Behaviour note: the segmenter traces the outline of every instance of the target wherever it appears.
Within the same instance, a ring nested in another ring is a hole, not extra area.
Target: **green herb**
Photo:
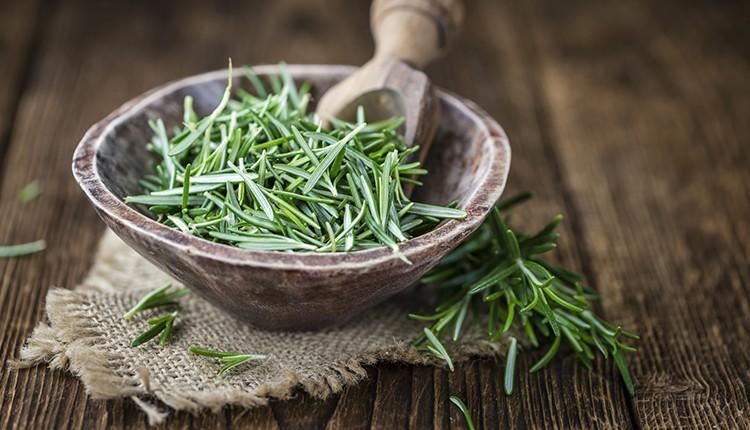
[[[159,335],[159,343],[161,346],[165,346],[171,334],[175,320],[179,312],[175,311],[160,317],[148,320],[150,327],[149,329],[140,335],[131,343],[131,347],[136,347],[151,340]]]
[[[523,194],[496,205],[487,221],[470,237],[423,277],[422,283],[440,285],[441,301],[432,315],[409,315],[414,319],[431,322],[431,326],[415,341],[417,345],[449,363],[450,358],[439,339],[449,332],[453,341],[457,340],[465,328],[468,311],[476,314],[474,321],[486,321],[488,338],[494,342],[513,330],[507,351],[504,387],[506,394],[512,394],[519,335],[535,348],[544,342],[552,345],[540,360],[531,367],[531,372],[536,372],[548,364],[557,353],[563,339],[587,368],[592,368],[596,350],[605,357],[613,356],[629,393],[634,394],[634,388],[623,353],[637,351],[627,341],[640,339],[634,334],[608,323],[593,313],[591,302],[599,297],[583,283],[583,277],[577,273],[544,261],[541,255],[556,248],[556,242],[559,236],[555,231],[563,218],[558,215],[536,234],[526,235],[509,228],[504,212],[529,198],[530,194]]]
[[[157,307],[171,305],[176,305],[178,299],[190,293],[190,291],[186,288],[179,288],[173,291],[169,291],[172,287],[171,283],[168,283],[161,287],[148,293],[140,299],[138,303],[125,313],[122,318],[126,320],[131,318],[138,313],[150,309]]]
[[[458,397],[452,394],[449,399],[452,403],[456,405],[462,413],[465,419],[467,426],[469,430],[474,430],[475,428],[474,424],[468,409],[465,403]]]
[[[231,352],[226,352],[196,347],[192,347],[188,350],[195,354],[208,357],[217,358],[221,366],[218,374],[223,377],[228,371],[244,363],[252,361],[264,360],[268,358],[268,356],[262,355]]]
[[[21,202],[25,204],[37,198],[41,194],[42,190],[41,186],[38,180],[33,180],[21,189],[18,194],[18,197]]]
[[[516,357],[517,355],[517,339],[510,335],[508,348],[506,354],[506,365],[504,375],[504,390],[507,395],[511,395],[513,391],[514,379]]]
[[[335,120],[331,130],[324,130],[320,120],[308,111],[310,96],[308,84],[298,87],[282,65],[282,77],[271,77],[271,93],[251,69],[244,70],[255,94],[240,88],[232,98],[231,62],[227,86],[218,104],[208,116],[200,117],[193,111],[192,98],[185,98],[182,126],[167,128],[162,120],[150,121],[154,133],[148,146],[158,160],[153,172],[139,181],[146,194],[125,197],[126,203],[144,205],[162,223],[198,237],[251,250],[336,252],[366,249],[376,244],[390,247],[397,256],[409,262],[399,251],[398,243],[429,231],[444,219],[463,218],[467,214],[462,209],[410,202],[401,184],[417,182],[413,178],[427,173],[413,158],[419,148],[407,146],[398,131],[404,119],[392,119],[367,123],[364,109],[358,109],[356,124]]]
[[[426,346],[429,351],[439,358],[445,360],[450,370],[453,371],[454,367],[450,356],[445,348],[430,329],[425,327],[424,332],[425,337],[428,343]]]
[[[15,257],[22,256],[42,251],[46,248],[46,242],[43,240],[39,240],[37,241],[28,243],[13,245],[0,246],[0,257]]]

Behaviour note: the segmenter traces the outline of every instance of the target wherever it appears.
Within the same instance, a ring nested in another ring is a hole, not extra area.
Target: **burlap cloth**
[[[145,321],[153,312],[124,322],[121,315],[147,292],[172,279],[130,249],[110,231],[101,240],[93,266],[84,281],[72,290],[56,288],[50,290],[46,299],[47,322],[40,322],[22,349],[17,365],[28,366],[45,363],[52,368],[69,370],[81,380],[92,397],[102,399],[130,397],[149,415],[149,422],[162,421],[167,414],[153,404],[154,398],[176,410],[219,409],[226,405],[241,405],[247,407],[264,404],[270,399],[285,399],[298,387],[319,399],[340,391],[345,387],[367,376],[363,365],[384,361],[441,365],[436,359],[413,348],[410,344],[424,325],[406,318],[407,312],[415,310],[414,292],[403,295],[375,308],[345,326],[320,331],[298,332],[271,332],[258,330],[238,322],[195,295],[190,295],[181,299],[179,320],[167,346],[161,347],[153,341],[136,348],[130,348],[131,341],[148,327]],[[218,365],[215,359],[194,355],[187,350],[191,346],[268,355],[268,360],[246,364],[234,369],[224,377],[217,376]],[[501,354],[501,345],[484,341],[487,337],[477,328],[470,330],[460,343],[446,345],[456,361],[470,356]]]

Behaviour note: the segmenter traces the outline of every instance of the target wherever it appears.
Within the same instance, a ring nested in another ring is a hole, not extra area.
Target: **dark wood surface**
[[[488,359],[460,364],[454,373],[429,368],[384,364],[370,368],[368,379],[327,400],[318,402],[304,395],[252,410],[230,408],[217,415],[172,414],[166,425],[184,428],[463,428],[463,417],[446,401],[451,393],[464,398],[480,428],[750,428],[750,138],[750,6],[744,1],[551,1],[472,0],[468,3],[465,30],[453,52],[428,70],[437,83],[478,102],[507,129],[514,151],[509,191],[532,190],[538,197],[516,217],[535,227],[557,211],[566,214],[559,259],[583,272],[604,297],[598,311],[642,335],[641,351],[631,359],[637,394],[628,398],[612,364],[600,360],[592,373],[581,368],[572,356],[562,356],[541,373],[526,373],[539,352],[526,352],[520,357],[516,393],[510,398],[502,394],[502,364]],[[50,247],[43,253],[24,258],[0,260],[0,362],[12,358],[43,313],[45,292],[51,285],[71,287],[84,276],[103,228],[71,177],[69,156],[84,130],[122,102],[164,81],[224,66],[228,55],[237,63],[360,63],[370,57],[372,46],[367,29],[367,0],[319,0],[222,2],[189,0],[179,2],[66,0],[57,1],[0,0],[0,244],[46,239]],[[74,376],[40,367],[18,371],[1,368],[0,373],[0,428],[143,428],[146,418],[131,401],[92,401]],[[35,178],[44,186],[44,197],[24,206],[17,201],[17,190]]]

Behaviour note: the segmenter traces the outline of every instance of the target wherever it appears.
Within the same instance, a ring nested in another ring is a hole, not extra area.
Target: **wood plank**
[[[433,407],[435,400],[433,386],[434,368],[426,366],[415,366],[412,370],[411,393],[410,406],[411,404],[411,411],[408,425],[409,429],[416,429],[433,428],[434,415],[433,414]]]
[[[298,391],[292,399],[272,403],[272,409],[280,429],[287,430],[324,429],[326,423],[334,412],[338,400],[337,396],[332,396],[324,400],[315,399]]]
[[[448,397],[455,395],[462,399],[467,405],[471,413],[473,420],[480,416],[473,411],[477,406],[469,401],[467,393],[471,388],[467,389],[467,384],[465,372],[470,365],[465,362],[455,364],[455,370],[452,372],[448,372],[448,388],[447,393]],[[451,429],[462,429],[466,428],[464,416],[460,410],[448,401],[447,406],[448,423]]]
[[[383,363],[378,366],[377,384],[372,416],[372,429],[408,429],[410,411],[412,374],[411,376],[411,366],[400,364]]]
[[[336,408],[326,424],[326,430],[361,430],[370,428],[373,406],[373,402],[376,394],[377,380],[377,370],[373,368],[369,368],[367,378],[355,385],[345,388],[338,400]]]
[[[39,1],[27,1],[23,2],[14,1],[0,3],[0,163],[8,146],[11,134],[11,126],[15,118],[19,100],[27,82],[25,78],[33,65],[34,53],[37,43],[42,31],[39,22],[44,20],[46,15],[39,13]]]
[[[433,371],[433,388],[434,392],[433,399],[433,427],[436,429],[446,429],[450,427],[450,405],[449,398],[452,393],[450,391],[448,378],[449,372],[439,368],[435,368]]]
[[[577,2],[562,4],[537,1],[530,10],[534,39],[538,42],[542,81],[551,124],[557,138],[566,186],[571,189],[577,216],[584,228],[578,240],[591,250],[591,265],[597,268],[593,281],[604,294],[607,315],[644,335],[633,365],[637,392],[633,406],[639,424],[646,428],[750,428],[749,401],[750,324],[747,317],[750,306],[750,274],[747,237],[750,230],[750,151],[748,147],[750,100],[749,11],[743,3],[683,2]]]

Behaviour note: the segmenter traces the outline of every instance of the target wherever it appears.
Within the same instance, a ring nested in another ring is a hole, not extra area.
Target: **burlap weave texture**
[[[170,278],[132,251],[109,231],[102,239],[91,271],[84,281],[73,290],[54,288],[48,293],[46,306],[48,321],[39,324],[21,351],[19,363],[25,365],[48,363],[50,367],[67,369],[81,379],[90,395],[96,398],[132,397],[149,415],[150,420],[157,423],[165,415],[142,399],[154,398],[177,410],[219,409],[228,404],[251,407],[275,398],[284,399],[298,387],[317,397],[326,397],[367,376],[363,366],[381,361],[438,364],[433,358],[414,349],[410,344],[424,326],[405,317],[414,307],[407,293],[371,310],[358,319],[340,327],[314,332],[273,332],[258,330],[240,323],[193,294],[181,299],[178,322],[168,345],[162,348],[154,341],[132,349],[129,342],[148,327],[145,320],[160,310],[123,322],[122,315],[145,292],[168,282]],[[268,360],[243,365],[223,377],[217,376],[218,364],[212,359],[194,355],[187,350],[191,346],[268,355]],[[471,329],[460,343],[451,346],[451,353],[457,360],[468,356],[499,354],[500,345],[484,341],[481,329]]]

